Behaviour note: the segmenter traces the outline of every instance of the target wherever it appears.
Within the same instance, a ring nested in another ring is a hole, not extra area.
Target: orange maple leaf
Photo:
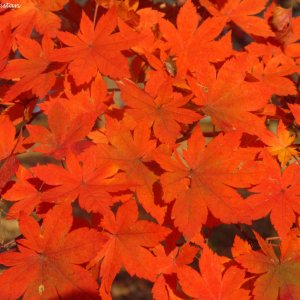
[[[17,36],[18,49],[25,59],[16,59],[10,60],[5,68],[0,72],[0,76],[4,79],[13,80],[19,79],[9,89],[6,94],[4,100],[8,102],[12,100],[24,92],[31,90],[33,94],[41,98],[48,94],[54,84],[55,84],[56,78],[54,71],[47,72],[47,69],[50,64],[49,56],[54,48],[52,40],[45,38],[42,41],[42,46],[36,41],[32,39],[21,37],[23,36]]]
[[[19,167],[19,161],[16,157],[15,155],[12,155],[8,157],[1,166],[0,171],[0,192],[2,192],[2,190],[9,181],[11,178],[17,171]]]
[[[212,118],[212,122],[222,130],[226,132],[229,131],[239,130],[256,135],[267,130],[263,120],[253,113],[263,108],[268,102],[271,95],[270,89],[260,82],[251,82],[245,81],[247,65],[247,57],[242,55],[235,59],[227,60],[219,70],[217,75],[213,66],[208,65],[198,72],[196,80],[190,77],[189,80],[190,85],[197,98],[193,100],[201,106],[204,113]]]
[[[31,125],[27,125],[27,128],[30,134],[29,137],[25,140],[24,144],[34,144],[33,151],[53,156],[58,159],[64,158],[69,152],[76,153],[80,152],[91,144],[90,142],[83,139],[87,136],[91,129],[97,116],[94,111],[92,112],[81,112],[79,106],[76,114],[73,110],[69,110],[67,102],[59,101],[53,101],[47,111],[49,129],[43,126]],[[64,119],[64,123],[60,121]]]
[[[298,41],[299,41],[300,37],[300,18],[299,16],[291,19],[291,25],[290,23],[291,30],[289,35],[285,42],[285,45],[284,50],[285,54],[291,57],[300,57],[300,45]]]
[[[154,281],[158,265],[154,255],[149,250],[149,248],[154,248],[170,233],[169,229],[161,226],[152,222],[142,220],[138,220],[138,208],[135,202],[131,200],[119,207],[116,216],[112,212],[104,216],[101,226],[104,230],[104,233],[108,239],[104,246],[93,261],[94,263],[102,260],[100,275],[102,279],[101,293],[106,294],[110,292],[111,285],[116,275],[120,270],[123,265],[131,277],[135,274],[140,277]],[[152,268],[145,268],[145,265],[152,266]]]
[[[200,4],[206,8],[211,15],[215,18],[219,18],[223,19],[227,22],[232,21],[245,31],[246,33],[264,37],[275,36],[268,24],[267,21],[262,18],[255,16],[263,10],[267,4],[268,0],[227,0],[223,6],[218,6],[218,4],[210,0],[199,0]]]
[[[214,41],[221,32],[226,22],[226,20],[214,18],[206,18],[199,27],[200,19],[196,9],[191,0],[188,0],[180,10],[177,17],[177,28],[170,22],[162,18],[159,23],[163,38],[166,39],[171,49],[171,55],[177,56],[176,61],[177,73],[184,77],[188,68],[192,71],[197,71],[197,66],[201,65],[203,61],[207,62],[208,61],[215,62],[222,61],[233,53],[230,36],[229,34],[222,37],[220,41]]]
[[[53,188],[43,192],[41,199],[42,201],[58,203],[68,201],[73,201],[78,197],[80,206],[88,211],[107,213],[107,211],[116,201],[110,193],[111,192],[117,192],[128,189],[131,186],[122,174],[118,174],[118,167],[113,163],[99,164],[95,156],[89,154],[82,159],[78,159],[71,155],[67,156],[66,161],[66,169],[56,165],[49,164],[36,166],[31,169],[35,175],[49,185],[55,186]]]
[[[297,124],[300,125],[300,105],[298,104],[290,104],[288,105],[294,117]]]
[[[15,34],[19,34],[25,37],[29,37],[33,30],[34,29],[39,33],[48,37],[55,37],[60,27],[61,23],[60,17],[55,14],[55,12],[61,10],[68,1],[69,0],[11,0],[10,3],[19,5],[20,7],[16,9],[7,11],[4,15],[1,16],[0,30],[9,23]]]
[[[163,143],[174,144],[180,132],[180,124],[190,124],[200,119],[200,115],[193,111],[184,107],[189,101],[191,97],[184,97],[180,94],[173,92],[172,84],[170,80],[162,84],[159,89],[157,95],[152,95],[141,89],[128,80],[125,80],[119,84],[121,92],[121,96],[125,103],[125,104],[129,106],[128,113],[137,123],[144,122],[150,126],[153,126],[153,130],[156,137]]]
[[[9,26],[5,27],[7,28],[3,28],[3,30],[0,30],[0,47],[1,51],[0,58],[0,71],[4,68],[7,62],[8,57],[12,47],[12,39],[11,30]]]
[[[187,243],[181,247],[177,247],[168,254],[162,245],[160,245],[153,250],[154,254],[158,257],[159,261],[159,267],[157,270],[157,277],[154,283],[152,290],[153,295],[154,299],[159,300],[165,300],[169,299],[176,300],[183,299],[182,295],[181,295],[170,286],[170,281],[177,282],[176,273],[184,266],[192,263],[199,249],[190,245]]]
[[[116,29],[118,21],[116,8],[111,8],[107,13],[103,15],[96,25],[95,30],[92,22],[83,11],[80,26],[80,32],[76,35],[66,32],[59,32],[58,37],[67,47],[55,50],[52,56],[52,61],[69,62],[68,68],[69,72],[73,77],[77,85],[89,82],[96,75],[98,70],[102,74],[114,78],[129,77],[128,64],[127,58],[120,52],[126,50],[138,43],[143,38],[125,24],[118,26],[124,30],[113,34],[111,33]]]
[[[205,141],[198,126],[188,141],[187,151],[183,149],[182,158],[178,151],[174,153],[174,159],[171,158],[169,154],[159,153],[155,155],[157,161],[166,172],[160,176],[164,194],[163,201],[170,202],[175,199],[175,203],[172,210],[172,216],[175,224],[186,237],[191,238],[199,231],[201,227],[206,221],[209,209],[215,217],[219,218],[223,222],[229,223],[242,222],[249,222],[250,218],[246,214],[247,209],[244,202],[233,187],[247,187],[259,180],[263,172],[260,166],[253,161],[255,154],[239,148],[240,140],[240,134],[234,133],[218,136],[206,146]]]
[[[126,176],[131,180],[136,183],[135,191],[138,199],[146,210],[162,224],[166,209],[155,203],[154,184],[158,179],[158,176],[146,165],[153,160],[152,153],[156,147],[156,141],[151,139],[150,138],[150,129],[143,123],[141,123],[137,126],[132,134],[130,130],[121,124],[111,121],[107,123],[107,138],[110,144],[98,144],[95,150],[91,149],[92,151],[96,151],[97,159],[100,161],[112,161],[117,164],[118,167],[125,172]]]
[[[248,197],[247,200],[250,208],[249,213],[254,220],[266,216],[270,211],[270,218],[272,223],[280,236],[286,235],[296,220],[296,213],[300,213],[299,197],[300,193],[300,166],[296,164],[289,165],[282,174],[282,172],[280,167],[276,161],[267,153],[264,154],[265,168],[265,175],[257,186],[250,189],[251,192],[256,193]]]
[[[25,239],[17,240],[19,252],[8,252],[0,254],[0,264],[11,267],[0,275],[1,297],[4,299],[17,299],[22,296],[26,299],[38,299],[42,298],[51,299],[55,299],[67,297],[74,299],[98,299],[97,294],[98,285],[90,273],[80,265],[93,259],[105,241],[105,237],[95,230],[86,228],[82,228],[69,232],[73,222],[70,205],[61,205],[48,212],[41,229],[37,221],[23,213],[20,218],[20,229]]]
[[[6,158],[11,155],[16,145],[15,137],[16,131],[15,127],[12,122],[11,122],[7,116],[1,115],[0,118],[0,161]]]
[[[295,64],[294,60],[282,54],[281,55],[277,55],[272,57],[264,58],[260,61],[260,59],[256,58],[251,62],[249,68],[249,72],[252,76],[260,81],[266,86],[270,88],[270,93],[275,94],[281,96],[293,95],[297,94],[297,90],[295,85],[293,81],[285,77],[298,71],[299,67]]]
[[[299,299],[300,293],[300,251],[299,242],[296,238],[292,236],[283,240],[280,246],[280,256],[276,255],[273,246],[269,245],[256,233],[255,234],[256,238],[261,248],[260,252],[253,250],[247,253],[240,255],[236,259],[239,263],[251,273],[257,275],[258,277],[255,282],[253,292],[255,300],[266,299],[270,300],[285,299]]]
[[[289,160],[293,157],[298,155],[298,151],[296,150],[296,146],[291,145],[295,142],[295,137],[292,133],[288,131],[281,120],[280,119],[277,129],[277,133],[275,134],[270,132],[268,135],[262,135],[261,139],[262,137],[263,142],[269,146],[268,149],[272,156],[277,156],[281,164],[281,166],[285,166]]]
[[[250,300],[249,291],[241,287],[247,280],[245,277],[245,272],[246,271],[234,266],[230,267],[224,271],[225,268],[222,262],[222,258],[213,252],[205,245],[199,261],[199,267],[201,275],[195,270],[187,266],[184,266],[178,270],[178,275],[179,283],[185,293],[193,298],[201,300],[213,300],[217,299],[228,300],[237,299],[246,300]]]
[[[21,211],[25,212],[29,215],[34,210],[36,206],[40,203],[41,195],[40,191],[29,181],[33,179],[33,174],[27,169],[22,166],[20,166],[16,175],[16,181],[12,187],[3,194],[3,198],[8,201],[14,202],[13,206],[10,209],[8,215],[8,219],[18,219]]]

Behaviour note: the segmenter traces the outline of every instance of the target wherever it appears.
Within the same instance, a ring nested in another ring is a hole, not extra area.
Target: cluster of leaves
[[[300,190],[300,172],[297,136],[300,131],[300,99],[299,95],[300,45],[300,17],[293,17],[292,10],[266,0],[188,0],[180,7],[165,8],[163,12],[150,2],[134,0],[94,0],[82,2],[63,0],[18,0],[19,9],[2,9],[0,16],[0,106],[0,185],[2,206],[7,207],[6,218],[19,220],[21,236],[13,249],[1,248],[0,263],[8,268],[0,275],[0,299],[111,299],[111,288],[116,275],[122,270],[153,283],[153,298],[158,299],[269,299],[300,299],[300,242],[299,238]],[[226,257],[213,241],[214,232],[225,223],[233,230],[235,237],[229,237],[230,250]],[[270,222],[272,229],[264,231],[256,225],[258,221]]]

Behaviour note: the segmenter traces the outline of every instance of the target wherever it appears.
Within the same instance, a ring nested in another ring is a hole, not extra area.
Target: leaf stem
[[[95,29],[96,23],[97,15],[99,7],[99,5],[97,1],[96,3],[95,12],[94,11],[93,25]]]

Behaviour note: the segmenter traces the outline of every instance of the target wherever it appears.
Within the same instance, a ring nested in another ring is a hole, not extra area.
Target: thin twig
[[[298,156],[293,155],[292,156],[296,161],[299,166],[300,162],[298,158],[296,157]]]
[[[121,90],[118,88],[108,88],[107,91],[110,92],[118,92]]]

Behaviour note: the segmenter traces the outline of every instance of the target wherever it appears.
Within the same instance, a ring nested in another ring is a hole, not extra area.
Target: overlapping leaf
[[[182,107],[189,102],[189,97],[183,97],[182,95],[173,93],[172,85],[171,81],[167,81],[161,85],[157,95],[154,97],[139,88],[130,81],[126,81],[123,83],[119,84],[121,91],[121,96],[125,103],[125,104],[129,106],[128,114],[133,117],[137,123],[144,122],[153,127],[155,136],[163,143],[175,144],[174,143],[180,132],[180,123],[186,124],[190,124],[199,120],[200,116],[193,111]]]
[[[42,201],[60,203],[74,201],[78,197],[80,206],[88,211],[91,211],[105,213],[116,201],[109,192],[118,192],[126,190],[131,186],[124,176],[122,174],[118,174],[118,167],[112,163],[101,164],[97,163],[96,157],[92,155],[87,156],[83,159],[80,160],[71,155],[66,158],[66,169],[55,165],[42,165],[32,168],[33,173],[47,184],[55,187],[44,192],[41,197]]]
[[[102,250],[98,254],[94,261],[98,261],[102,260],[100,277],[102,278],[102,291],[103,295],[109,293],[112,282],[123,265],[130,275],[135,274],[140,277],[154,280],[158,266],[158,262],[153,254],[149,250],[149,248],[154,248],[170,233],[169,229],[161,226],[152,222],[142,220],[138,220],[138,209],[135,201],[130,201],[120,206],[115,217],[112,213],[106,215],[100,225],[104,228],[104,233],[108,239]],[[145,268],[146,265],[151,265],[153,268]]]
[[[269,89],[259,82],[251,82],[245,81],[247,60],[246,56],[237,57],[239,58],[227,60],[216,74],[214,67],[208,66],[199,72],[197,80],[190,78],[191,87],[196,96],[195,102],[203,107],[202,109],[205,114],[211,116],[213,123],[225,132],[239,130],[252,134],[256,134],[265,130],[264,121],[263,119],[254,114],[254,112],[260,110],[267,104],[271,94]]]
[[[232,21],[240,27],[247,33],[256,35],[264,37],[269,37],[274,35],[270,27],[266,21],[262,17],[253,16],[258,14],[264,9],[267,4],[267,0],[257,0],[253,1],[247,0],[227,0],[223,6],[221,3],[215,3],[209,0],[199,0],[200,4],[204,6],[209,12],[213,17],[221,19],[227,22]]]
[[[150,138],[150,131],[144,122],[135,128],[133,135],[129,129],[125,127],[121,127],[119,123],[113,123],[107,126],[107,138],[110,144],[98,144],[96,151],[97,158],[101,161],[113,161],[120,169],[124,171],[128,179],[136,183],[136,187],[135,189],[138,199],[146,211],[147,211],[161,223],[163,222],[166,209],[160,205],[155,201],[154,184],[158,178],[156,174],[146,165],[153,160],[152,153],[156,147],[156,141],[151,139]]]
[[[284,240],[280,248],[280,256],[276,255],[273,247],[269,245],[257,234],[255,235],[261,248],[261,252],[253,251],[243,254],[237,257],[236,260],[251,273],[255,274],[259,277],[255,280],[253,293],[255,300],[266,299],[270,300],[285,299],[298,299],[300,295],[300,254],[299,243],[295,237],[290,237]]]
[[[175,199],[175,203],[172,212],[172,216],[175,221],[175,225],[188,237],[190,238],[197,233],[206,221],[209,209],[215,217],[226,223],[245,222],[250,221],[246,213],[247,209],[243,200],[233,187],[247,187],[259,180],[262,171],[259,166],[253,160],[256,152],[249,152],[239,148],[240,138],[240,134],[233,133],[222,136],[221,134],[206,146],[204,138],[198,126],[188,142],[187,150],[183,150],[182,158],[179,153],[174,153],[174,160],[169,155],[159,154],[156,156],[156,160],[166,172],[161,175],[161,181],[163,188],[165,201],[170,202]]]
[[[116,297],[117,276],[126,274],[153,282],[152,297],[157,300],[202,299],[248,299],[255,300],[300,299],[299,198],[300,193],[299,148],[300,107],[299,103],[300,17],[293,17],[293,8],[280,7],[283,1],[233,0],[168,1],[108,0],[82,1],[50,0],[13,0],[0,5],[0,204],[0,264],[4,266],[0,278],[0,299],[98,299],[109,300]],[[22,237],[15,239],[6,236],[8,228],[19,222]],[[253,228],[269,238],[270,246],[256,233],[256,241],[251,232]],[[127,298],[138,298],[135,294],[128,294]],[[219,256],[210,249],[227,256]]]
[[[31,92],[42,99],[51,89],[55,82],[56,77],[53,71],[47,71],[47,69],[50,64],[49,56],[54,47],[53,43],[50,39],[44,38],[42,42],[42,46],[36,41],[31,39],[18,36],[17,40],[18,48],[25,59],[18,59],[10,60],[8,64],[0,74],[0,77],[7,79],[11,79],[18,80],[8,91],[5,96],[5,101],[11,101],[22,93],[31,90],[33,91]]]
[[[192,268],[185,266],[181,269],[178,272],[179,283],[185,293],[193,298],[206,300],[225,299],[223,300],[239,299],[246,300],[250,299],[249,292],[241,286],[246,282],[245,276],[245,272],[246,271],[234,266],[230,267],[223,273],[224,269],[222,262],[222,258],[213,253],[211,249],[204,247],[199,263],[199,267],[201,272],[201,275]]]
[[[266,169],[264,178],[258,185],[251,189],[251,192],[256,193],[248,198],[250,202],[249,202],[252,212],[252,218],[255,219],[266,216],[270,212],[271,221],[280,236],[285,236],[289,231],[296,219],[296,213],[300,213],[299,201],[300,189],[299,185],[300,179],[300,168],[298,164],[293,164],[286,168],[282,174],[280,167],[275,160],[266,154],[265,159]]]

